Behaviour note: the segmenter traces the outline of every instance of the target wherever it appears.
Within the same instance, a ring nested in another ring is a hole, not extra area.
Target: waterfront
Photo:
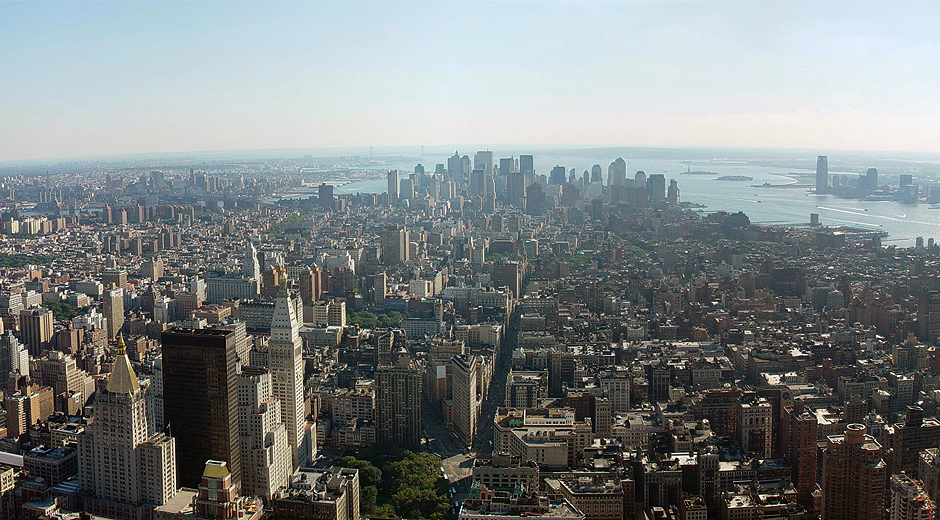
[[[913,246],[917,236],[940,238],[940,211],[927,204],[905,204],[898,202],[843,199],[830,195],[814,195],[809,185],[799,185],[798,175],[813,175],[813,170],[768,167],[739,161],[726,161],[706,159],[691,161],[669,160],[631,160],[626,157],[629,177],[640,169],[648,174],[663,173],[669,179],[677,179],[683,201],[705,205],[701,211],[744,211],[754,223],[781,225],[809,223],[810,213],[818,213],[822,225],[854,227],[889,233],[883,241],[886,245]],[[616,157],[598,158],[570,157],[547,154],[535,156],[535,170],[541,174],[547,174],[555,164],[576,169],[579,177],[594,164],[601,164],[606,182],[607,165]],[[371,179],[349,183],[335,189],[336,193],[379,193],[387,190],[386,179]],[[738,182],[719,182],[716,177],[738,175],[752,177],[754,181]],[[432,172],[435,164],[446,159],[440,156],[428,156],[423,165]],[[714,171],[716,175],[682,175],[689,167],[693,170]],[[415,164],[394,164],[389,167],[411,172]],[[857,172],[843,172],[832,170],[829,175],[857,175]],[[897,182],[890,178],[883,178],[882,184]]]

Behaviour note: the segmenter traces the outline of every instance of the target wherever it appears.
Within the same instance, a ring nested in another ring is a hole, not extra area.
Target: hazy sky
[[[138,3],[0,3],[0,160],[199,150],[476,143],[795,147],[799,148],[940,151],[940,3],[763,2],[518,3],[467,2]]]

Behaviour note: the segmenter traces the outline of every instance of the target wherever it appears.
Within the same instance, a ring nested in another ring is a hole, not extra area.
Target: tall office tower
[[[562,185],[566,183],[566,168],[563,166],[557,166],[553,167],[550,173],[548,184],[551,185]]]
[[[470,174],[470,180],[468,193],[471,197],[484,194],[485,184],[486,174],[484,170],[480,168],[474,168]]]
[[[882,446],[868,433],[864,424],[850,424],[843,435],[829,436],[822,458],[822,503],[821,520],[880,520],[884,519],[885,489],[887,474],[886,465],[882,459]]]
[[[141,269],[141,276],[155,281],[162,277],[164,273],[164,263],[160,258],[156,257],[143,263]]]
[[[791,468],[791,480],[797,492],[797,502],[811,510],[813,506],[813,493],[816,488],[816,455],[817,418],[804,407],[802,401],[796,401],[792,407],[786,407],[783,424],[783,450]]]
[[[816,176],[816,194],[824,194],[829,193],[828,164],[827,156],[821,156],[823,155],[817,157]]]
[[[248,496],[259,496],[268,504],[274,493],[279,487],[288,485],[292,467],[291,450],[286,429],[281,419],[281,403],[272,393],[272,378],[268,371],[259,367],[245,366],[237,379],[238,397],[239,437],[243,467],[242,482],[242,494]]]
[[[919,453],[923,450],[937,446],[937,440],[940,435],[940,423],[934,418],[924,419],[924,410],[917,406],[908,406],[906,415],[905,422],[892,425],[886,428],[886,445],[889,451],[887,456],[888,470],[890,474],[905,472],[910,476],[919,477],[918,470]]]
[[[738,441],[743,451],[754,453],[757,458],[768,458],[773,456],[773,407],[765,398],[761,397],[751,400],[742,400],[737,403],[737,431]]]
[[[922,482],[915,480],[905,473],[891,475],[890,487],[890,507],[888,513],[888,520],[934,520],[936,516],[936,506],[926,491]]]
[[[447,163],[447,172],[450,179],[454,181],[461,181],[465,173],[463,170],[463,163],[459,154],[456,150],[454,155],[448,158]]]
[[[382,256],[383,264],[391,266],[405,263],[408,259],[408,234],[404,228],[389,227],[383,230],[382,239]]]
[[[422,375],[412,360],[402,357],[397,366],[381,366],[375,370],[376,398],[376,422],[377,442],[403,446],[420,447],[421,433],[421,387]]]
[[[387,174],[387,186],[388,202],[390,206],[394,206],[397,204],[399,197],[400,179],[398,170],[390,170]]]
[[[102,284],[106,287],[113,285],[120,288],[128,288],[127,276],[127,272],[122,269],[114,268],[103,269],[101,278]]]
[[[626,414],[630,409],[631,378],[629,374],[623,371],[614,371],[605,375],[600,378],[600,386],[606,395],[610,404],[612,413],[619,414]]]
[[[517,207],[518,208],[524,208],[525,192],[525,173],[520,171],[510,173],[507,184],[507,200],[509,204]]]
[[[669,204],[678,205],[680,201],[680,197],[679,196],[680,192],[677,183],[676,179],[670,179],[666,200]]]
[[[875,168],[867,168],[866,175],[869,189],[874,190],[878,190],[879,188],[878,181],[879,183],[878,174],[878,170]]]
[[[634,183],[636,188],[644,189],[645,190],[647,186],[647,179],[645,171],[639,170],[635,174],[634,179]]]
[[[235,482],[240,487],[241,475],[237,396],[237,357],[235,332],[217,329],[187,329],[175,328],[163,332],[162,339],[165,421],[169,430],[176,440],[177,470],[179,485],[193,488],[199,484],[207,459],[227,461]]]
[[[510,157],[511,158],[500,158],[499,163],[499,176],[506,177],[515,170],[515,163],[514,159]]]
[[[19,314],[20,322],[20,330],[24,344],[26,344],[29,354],[34,357],[39,357],[42,353],[50,348],[53,335],[53,312],[44,308],[22,309]],[[123,302],[121,305],[121,316],[123,324]]]
[[[529,174],[534,174],[534,155],[519,155],[519,166],[518,171],[524,174],[531,173]]]
[[[14,334],[11,329],[0,337],[0,388],[8,388],[7,383],[13,379],[29,375],[29,353]]]
[[[416,180],[413,175],[408,176],[400,181],[398,196],[399,199],[408,199],[408,200],[416,198]]]
[[[373,305],[377,307],[383,307],[384,305],[385,296],[387,289],[387,275],[385,271],[374,274],[373,301]]]
[[[464,155],[460,157],[462,177],[460,182],[464,184],[468,182],[470,173],[473,169],[469,155]]]
[[[257,252],[252,242],[249,241],[245,250],[242,267],[242,277],[244,278],[256,280],[260,282],[261,278],[261,268]]]
[[[376,349],[376,364],[380,366],[389,366],[393,364],[392,358],[395,345],[395,333],[392,331],[387,331],[379,336]]]
[[[301,299],[305,305],[312,305],[312,303],[320,299],[322,292],[322,282],[321,271],[319,267],[312,267],[301,271],[299,278],[299,288]]]
[[[608,186],[621,185],[626,185],[626,171],[627,167],[626,163],[623,159],[619,157],[608,166]]]
[[[592,166],[590,179],[590,183],[603,183],[602,167],[598,163]]]
[[[303,343],[299,333],[299,324],[295,311],[295,305],[286,291],[282,291],[277,297],[271,323],[271,336],[268,344],[269,366],[272,377],[273,394],[280,401],[282,421],[285,425],[291,450],[293,470],[310,463],[313,448],[311,440],[305,437],[306,425],[303,359]]]
[[[493,174],[493,151],[477,151],[473,160],[473,170],[482,169],[485,174]]]
[[[453,422],[456,435],[461,442],[468,446],[472,444],[476,432],[480,406],[480,402],[477,382],[478,372],[477,356],[469,354],[454,356],[451,362],[452,369],[453,407]]]
[[[334,205],[334,187],[324,182],[318,187],[318,200],[321,207],[325,209],[332,209]]]
[[[665,201],[666,193],[666,184],[664,174],[651,174],[647,184],[649,196],[648,197],[649,202],[661,202]]]
[[[122,328],[124,323],[124,293],[122,288],[112,288],[105,291],[103,295],[103,305],[104,315],[107,320],[108,339],[115,338]]]
[[[940,292],[924,290],[918,297],[917,310],[917,322],[921,340],[929,344],[934,344],[940,336]]]
[[[175,439],[153,429],[148,386],[141,386],[126,354],[123,337],[119,336],[112,370],[105,390],[96,392],[94,407],[94,421],[89,422],[78,440],[79,474],[82,489],[86,496],[86,507],[96,514],[112,518],[143,518],[156,506],[162,505],[174,497],[177,491]]]

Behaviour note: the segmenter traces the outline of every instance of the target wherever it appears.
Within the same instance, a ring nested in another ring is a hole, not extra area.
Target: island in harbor
[[[725,176],[721,176],[715,179],[719,181],[753,181],[753,177],[741,175],[727,175]]]

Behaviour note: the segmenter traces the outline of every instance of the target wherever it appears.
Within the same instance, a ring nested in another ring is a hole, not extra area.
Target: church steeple
[[[108,382],[107,391],[113,393],[129,394],[135,392],[140,388],[138,380],[129,360],[126,355],[125,343],[122,334],[118,334],[117,345],[113,352],[115,358],[110,376]]]

